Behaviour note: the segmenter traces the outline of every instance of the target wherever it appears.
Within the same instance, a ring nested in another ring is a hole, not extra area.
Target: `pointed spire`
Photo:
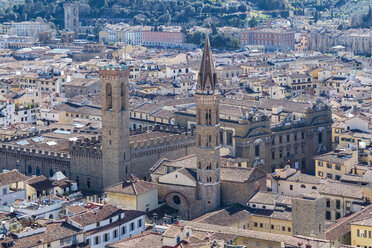
[[[201,64],[197,82],[197,93],[212,93],[218,88],[217,75],[215,72],[215,69],[211,50],[210,46],[210,42],[207,34],[206,37]]]

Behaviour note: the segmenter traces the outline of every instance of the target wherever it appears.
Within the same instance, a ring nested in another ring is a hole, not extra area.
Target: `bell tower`
[[[198,199],[203,202],[203,212],[205,213],[219,208],[220,204],[220,134],[219,111],[219,104],[221,96],[218,90],[217,73],[216,75],[213,60],[208,36],[207,36],[203,53],[200,69],[198,76],[195,98],[197,111],[196,118],[196,126],[197,148],[196,154],[197,158],[197,178],[198,182],[197,189]]]
[[[101,84],[101,101],[102,123],[102,138],[103,188],[112,185],[121,181],[131,173],[129,167],[130,163],[129,132],[129,105],[128,82],[130,70],[127,65],[110,65],[100,68],[99,73]]]
[[[80,26],[79,17],[79,5],[74,3],[65,3],[64,6],[64,22],[65,30],[70,32],[74,32],[74,37],[77,38],[79,37],[79,30]]]

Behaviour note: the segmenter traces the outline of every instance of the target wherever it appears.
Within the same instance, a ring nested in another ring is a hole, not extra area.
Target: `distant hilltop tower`
[[[107,187],[119,182],[126,178],[130,175],[130,153],[129,140],[130,136],[129,131],[129,105],[128,84],[130,71],[127,65],[110,65],[103,67],[99,70],[99,75],[101,83],[101,101],[102,123],[102,141],[103,187]]]
[[[75,38],[78,38],[79,36],[79,30],[80,26],[79,19],[79,5],[75,3],[65,3],[64,6],[64,20],[65,30],[70,32],[74,32],[75,36]]]
[[[198,180],[197,191],[198,199],[202,201],[204,213],[212,211],[220,207],[220,134],[219,111],[219,105],[221,96],[218,89],[217,75],[215,71],[211,50],[208,36],[207,36],[203,53],[200,69],[198,76],[195,97],[197,113],[196,118],[197,149],[196,153],[197,159],[197,182]]]

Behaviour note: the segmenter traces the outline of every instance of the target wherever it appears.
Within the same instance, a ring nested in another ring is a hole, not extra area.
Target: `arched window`
[[[123,81],[121,84],[120,90],[121,88],[121,108],[122,110],[126,110],[127,108],[127,97],[125,84]]]
[[[50,213],[49,218],[49,219],[53,219],[54,218],[52,213],[51,215]]]
[[[41,172],[40,173],[40,168],[38,166],[36,169],[36,175],[39,176],[40,176]]]
[[[302,183],[301,188],[305,188],[307,187],[303,184]]]
[[[28,167],[28,174],[31,175],[32,175],[32,167],[30,164]]]
[[[110,83],[107,83],[106,86],[106,109],[108,110],[112,109],[112,87]]]
[[[53,177],[54,174],[53,169],[50,169],[49,174],[50,177]]]
[[[90,188],[91,186],[90,178],[87,178],[87,188]]]
[[[316,186],[312,186],[312,189],[316,190],[318,188]]]

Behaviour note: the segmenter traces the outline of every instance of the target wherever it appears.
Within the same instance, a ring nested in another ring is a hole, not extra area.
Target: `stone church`
[[[176,160],[160,159],[151,169],[152,179],[158,183],[159,197],[164,200],[166,204],[176,209],[183,219],[193,219],[203,214],[217,209],[222,205],[239,202],[245,204],[251,195],[256,191],[260,189],[266,189],[266,173],[258,168],[245,168],[222,166],[220,155],[220,126],[219,109],[221,96],[218,89],[218,82],[208,37],[206,40],[197,82],[195,98],[196,104],[196,155],[187,156]]]

